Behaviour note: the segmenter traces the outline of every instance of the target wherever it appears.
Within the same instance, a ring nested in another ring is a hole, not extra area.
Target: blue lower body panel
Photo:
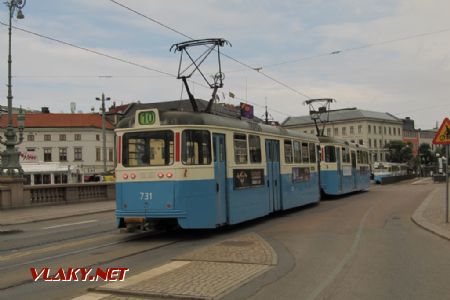
[[[367,190],[370,185],[370,175],[368,172],[356,171],[352,171],[352,176],[343,176],[342,172],[334,171],[330,171],[322,170],[320,173],[321,178],[320,185],[321,183],[321,188],[325,194],[330,195],[340,195],[349,193],[357,191]]]

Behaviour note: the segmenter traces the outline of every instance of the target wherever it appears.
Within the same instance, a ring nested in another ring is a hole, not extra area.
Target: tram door
[[[270,211],[276,211],[281,209],[281,204],[280,171],[280,152],[279,141],[273,140],[266,140],[266,150],[267,172],[267,185],[269,188],[269,207]]]
[[[225,139],[225,135],[219,134],[213,133],[214,170],[216,183],[216,213],[217,217],[216,224],[222,224],[227,223],[227,214],[226,191],[226,154]]]
[[[356,157],[356,153],[355,151],[351,151],[351,156],[352,170],[353,184],[353,188],[356,189],[357,185],[357,177],[356,162],[357,164]]]
[[[337,172],[338,176],[338,187],[339,191],[342,191],[343,179],[342,165],[341,158],[341,148],[339,147],[335,147],[336,151]]]

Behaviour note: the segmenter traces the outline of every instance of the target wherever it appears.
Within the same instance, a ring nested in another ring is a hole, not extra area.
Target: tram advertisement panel
[[[259,186],[264,185],[264,169],[234,169],[233,172],[234,184],[234,188],[236,189],[253,187],[254,186]]]

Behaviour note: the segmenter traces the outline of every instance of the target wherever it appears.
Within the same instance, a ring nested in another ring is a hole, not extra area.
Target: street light
[[[102,97],[101,98],[97,97],[95,99],[102,102],[102,132],[103,146],[102,144],[103,150],[103,172],[105,173],[107,172],[106,163],[106,140],[105,121],[105,101],[109,101],[110,99],[110,97],[105,97],[104,93],[102,93]]]
[[[9,10],[9,25],[8,29],[9,37],[8,68],[8,94],[7,98],[8,102],[8,121],[6,131],[4,135],[6,139],[5,142],[0,136],[0,143],[6,146],[6,148],[1,154],[2,160],[0,168],[0,176],[22,177],[24,172],[20,164],[18,148],[14,147],[23,142],[24,116],[23,110],[20,108],[17,120],[19,132],[19,137],[18,139],[13,125],[12,106],[13,95],[12,97],[11,68],[12,61],[11,50],[12,22],[15,10],[17,9],[16,19],[23,19],[24,17],[22,10],[26,3],[26,0],[10,0],[5,3]]]

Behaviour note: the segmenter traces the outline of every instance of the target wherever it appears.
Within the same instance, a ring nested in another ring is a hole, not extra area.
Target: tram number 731
[[[153,196],[151,192],[140,192],[140,200],[143,201],[147,201],[152,200],[152,198]]]

